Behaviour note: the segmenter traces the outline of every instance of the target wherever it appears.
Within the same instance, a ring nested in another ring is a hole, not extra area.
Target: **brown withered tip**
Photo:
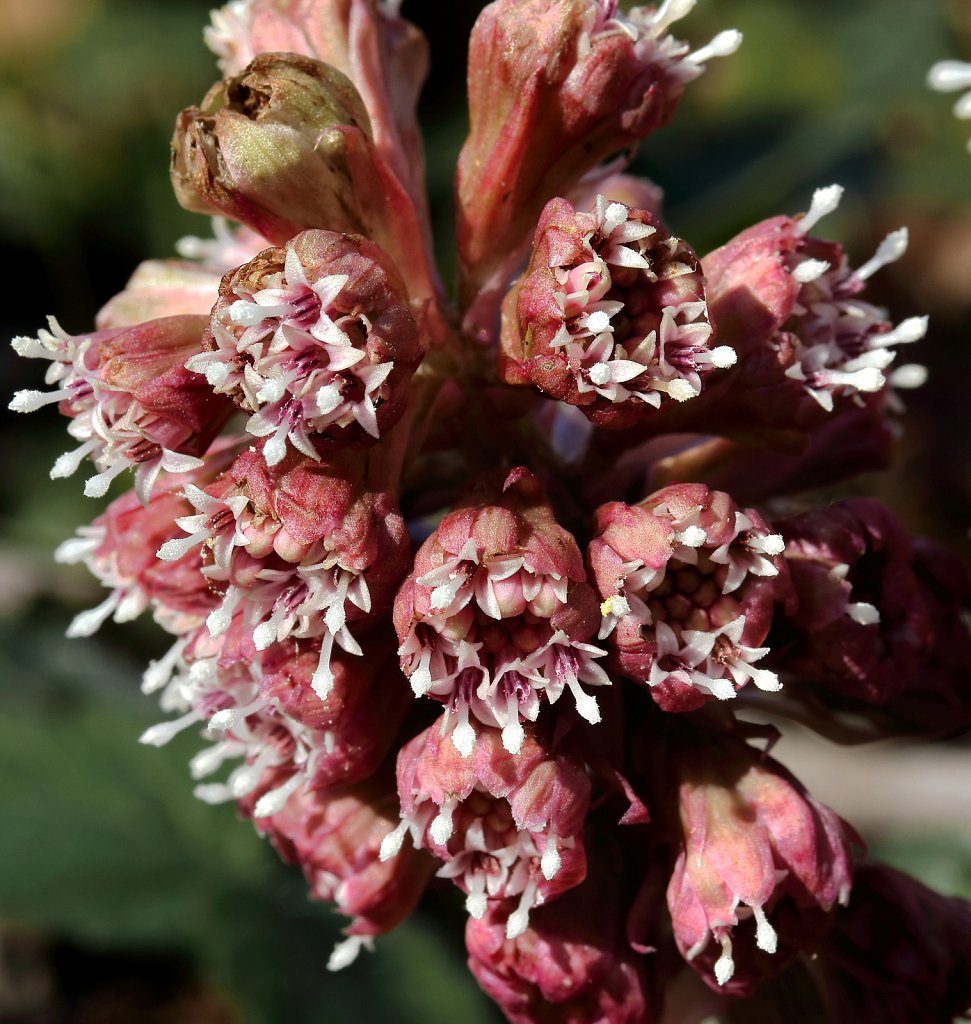
[[[351,81],[335,67],[294,53],[262,53],[237,74],[214,84],[199,106],[188,107],[178,116],[172,141],[170,176],[178,202],[189,211],[227,216],[257,230],[272,241],[282,242],[305,227],[324,227],[342,230],[361,230],[350,190],[349,176],[341,152],[346,143],[341,129],[361,133],[370,144],[371,126],[363,101]]]

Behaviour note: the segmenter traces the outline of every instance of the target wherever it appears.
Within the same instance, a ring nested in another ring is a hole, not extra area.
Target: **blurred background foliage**
[[[497,1019],[462,966],[461,915],[455,901],[435,892],[413,921],[379,942],[378,951],[336,977],[323,968],[340,924],[326,909],[307,902],[304,885],[229,808],[208,808],[193,799],[186,763],[196,744],[186,736],[161,751],[139,746],[137,736],[160,715],[137,691],[142,667],[166,645],[150,623],[104,628],[96,639],[68,642],[62,635],[73,614],[100,601],[97,584],[82,571],[53,565],[52,548],[97,513],[76,481],[49,481],[46,470],[65,446],[62,421],[50,409],[24,420],[5,413],[0,424],[4,471],[0,508],[0,816],[0,1022],[269,1022],[368,1021],[477,1024]],[[680,29],[697,43],[730,24],[746,33],[740,55],[717,63],[690,91],[674,123],[644,145],[636,167],[665,188],[667,220],[702,253],[761,217],[804,209],[814,188],[837,180],[847,186],[846,201],[826,227],[860,262],[888,229],[909,223],[913,242],[907,256],[873,283],[897,318],[927,310],[933,327],[918,357],[932,369],[929,386],[910,396],[897,469],[851,485],[888,501],[912,528],[966,546],[971,510],[971,404],[967,400],[971,317],[971,128],[952,119],[949,100],[924,89],[927,67],[946,56],[971,56],[971,3],[930,0],[706,0]],[[166,176],[168,139],[176,111],[200,99],[216,74],[201,40],[207,0],[0,0],[0,238],[4,269],[3,334],[34,334],[52,312],[70,332],[83,332],[141,258],[171,254],[175,240],[207,226],[175,205]],[[966,743],[924,751],[808,749],[796,734],[789,763],[848,817],[859,804],[872,850],[942,890],[971,896],[971,791]],[[451,175],[464,132],[465,40],[480,3],[435,4],[405,0],[403,12],[424,27],[433,45],[433,74],[421,106],[428,147],[428,177],[443,263],[447,268]],[[0,351],[6,393],[36,385],[37,365]],[[891,766],[908,765],[903,797]]]

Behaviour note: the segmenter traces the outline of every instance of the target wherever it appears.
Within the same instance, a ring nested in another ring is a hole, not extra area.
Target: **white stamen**
[[[889,233],[878,247],[873,257],[855,271],[855,277],[861,280],[866,280],[881,268],[899,259],[906,251],[909,239],[909,234],[906,226]]]
[[[731,55],[739,49],[743,40],[743,35],[740,31],[733,29],[728,29],[717,34],[707,45],[692,53],[690,59],[694,64],[703,64],[713,58]]]
[[[613,595],[605,600],[600,607],[601,615],[606,616],[611,615],[619,617],[629,614],[631,610],[630,605],[627,599],[624,595]]]
[[[672,24],[684,18],[694,7],[698,0],[666,0],[651,20],[651,27],[656,37],[663,32]]]
[[[718,369],[723,369],[728,368],[736,364],[737,360],[737,353],[732,347],[724,345],[718,346],[711,351],[709,356],[711,364]]]
[[[816,280],[830,269],[830,265],[827,261],[812,259],[807,259],[794,268],[791,274],[792,278],[797,282],[801,284],[806,284]]]
[[[508,720],[501,733],[502,744],[505,750],[513,754],[519,754],[525,739],[525,732],[519,719],[518,708],[509,714]],[[512,696],[511,701],[517,703],[516,698]]]
[[[451,734],[451,740],[456,750],[464,757],[470,757],[474,749],[477,737],[475,731],[466,718],[457,723]]]
[[[487,899],[484,891],[475,891],[468,894],[465,902],[466,910],[472,918],[478,920],[483,917],[487,908]],[[478,880],[478,874],[475,879]]]
[[[823,218],[837,209],[841,200],[844,190],[842,186],[836,184],[816,190],[813,196],[810,209],[803,217],[798,219],[796,223],[800,232],[806,234]]]
[[[511,940],[523,934],[529,926],[529,912],[532,907],[536,892],[536,882],[531,879],[527,884],[522,894],[517,909],[507,918],[506,931],[506,939]]]
[[[548,881],[553,879],[556,874],[559,870],[561,865],[561,858],[556,845],[555,840],[551,838],[542,856],[540,865],[543,875]]]
[[[50,479],[64,479],[73,475],[87,456],[101,445],[101,438],[95,437],[87,441],[78,448],[72,451],[64,453],[57,458],[50,471]]]
[[[878,624],[881,619],[879,611],[875,606],[867,602],[858,602],[847,606],[846,613],[854,622],[863,625],[869,625]]]
[[[209,535],[208,530],[204,530],[187,537],[170,539],[161,545],[155,555],[160,559],[164,561],[176,561],[184,556],[193,547],[207,539]]]
[[[601,333],[607,330],[610,326],[610,317],[605,311],[596,311],[589,314],[586,320],[586,326],[588,330],[595,334]]]
[[[260,798],[255,805],[253,813],[256,818],[272,816],[280,812],[291,796],[301,784],[304,778],[302,774],[298,772],[291,777],[288,781],[279,787],[269,791]]]
[[[341,970],[350,965],[355,961],[362,948],[373,951],[373,941],[372,937],[354,935],[336,944],[328,960],[327,969],[333,972]]]
[[[959,98],[953,107],[953,115],[962,120],[971,119],[971,93],[967,93]]]
[[[734,973],[735,966],[732,956],[732,946],[730,937],[726,934],[718,937],[722,948],[722,954],[716,962],[714,966],[714,971],[717,983],[722,987],[730,980]]]
[[[207,726],[210,731],[228,731],[236,728],[250,715],[258,712],[264,709],[268,702],[262,697],[250,703],[240,706],[225,708],[216,712],[209,718]]]
[[[920,364],[905,364],[893,370],[890,376],[889,381],[892,387],[907,389],[921,387],[926,383],[928,372],[927,367]]]
[[[215,783],[211,784],[202,784],[194,788],[193,795],[198,799],[207,804],[214,805],[228,802],[234,798],[234,797],[229,787],[221,783]]]
[[[683,402],[691,399],[697,397],[697,393],[694,387],[686,380],[677,378],[668,382],[667,389],[667,393],[670,398],[678,402]]]
[[[785,543],[783,537],[778,534],[773,535],[767,535],[761,538],[757,550],[769,556],[776,556],[782,554],[785,549]]]
[[[96,607],[80,613],[73,619],[66,632],[67,638],[79,638],[92,636],[118,607],[120,599],[120,593],[114,592]]]
[[[610,379],[610,371],[608,367],[602,363],[598,363],[589,369],[589,376],[591,381],[598,386],[604,386]]]
[[[576,679],[568,681],[568,685],[574,697],[577,711],[582,718],[591,724],[598,724],[601,720],[601,715],[596,699],[582,690]]]
[[[678,542],[690,548],[696,548],[704,544],[707,538],[706,532],[698,526],[693,525],[688,527],[677,536]]]
[[[429,829],[430,838],[439,846],[444,846],[454,834],[454,828],[452,818],[456,803],[455,798],[447,798],[443,804],[438,814],[432,822]]]
[[[915,342],[925,337],[928,328],[929,316],[918,316],[905,319],[888,333],[876,336],[874,340],[881,347],[896,344],[903,344]]]
[[[7,407],[12,411],[24,413],[36,411],[43,406],[57,402],[70,397],[70,392],[66,389],[54,392],[43,392],[36,390],[22,390],[17,392]]]
[[[767,918],[762,906],[752,907],[757,924],[756,933],[756,943],[759,949],[770,954],[776,953],[778,940],[777,934]]]
[[[228,742],[219,744],[203,749],[193,756],[189,763],[190,773],[193,779],[202,779],[216,771],[227,758],[232,756],[233,744]]]
[[[379,860],[384,863],[396,856],[401,850],[408,827],[408,823],[402,819],[393,831],[389,832],[382,841],[379,850]]]
[[[153,693],[164,687],[171,677],[186,645],[187,640],[181,640],[174,645],[159,660],[151,660],[142,677],[141,690],[144,694]]]
[[[171,721],[156,724],[144,731],[139,738],[140,743],[159,747],[165,745],[176,735],[201,719],[200,713],[193,710],[179,718]]]
[[[954,91],[971,87],[971,64],[954,60],[946,60],[934,64],[928,72],[927,81],[928,86],[936,91],[947,92]]]

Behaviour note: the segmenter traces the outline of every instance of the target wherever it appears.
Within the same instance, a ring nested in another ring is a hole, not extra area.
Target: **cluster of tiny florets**
[[[705,1007],[754,994],[766,978],[806,970],[837,1023],[892,1020],[909,997],[933,1020],[952,1019],[971,999],[959,969],[971,950],[971,913],[900,875],[865,864],[855,831],[768,754],[776,733],[738,712],[765,709],[835,735],[862,721],[873,735],[940,735],[971,727],[971,641],[964,619],[971,577],[947,549],[909,536],[886,506],[865,498],[794,509],[777,499],[881,466],[898,431],[899,389],[923,383],[922,367],[894,365],[897,349],[925,336],[926,317],[894,322],[865,295],[870,277],[905,254],[907,230],[895,230],[860,267],[817,227],[841,200],[838,186],[818,188],[803,215],[771,217],[702,256],[665,224],[658,187],[622,173],[633,148],[672,118],[685,87],[742,41],[732,30],[695,49],[671,34],[694,0],[621,11],[616,0],[495,0],[480,13],[469,48],[470,129],[456,172],[457,301],[451,301],[434,264],[414,103],[424,74],[425,40],[389,0],[236,0],[214,13],[205,37],[226,77],[176,120],[171,175],[181,205],[214,218],[214,238],[184,238],[178,259],[145,263],[82,335],[57,325],[13,342],[18,354],[47,361],[47,391],[20,391],[10,406],[25,413],[56,402],[75,444],[50,471],[57,478],[92,464],[84,493],[101,498],[122,478],[133,485],[56,551],[59,561],[85,564],[108,593],[69,626],[73,637],[150,612],[172,643],[146,670],[141,689],[158,697],[165,718],[141,736],[154,746],[189,728],[205,741],[189,766],[202,801],[232,801],[306,875],[311,892],[350,919],[329,966],[342,968],[408,915],[436,876],[464,893],[470,970],[511,1021],[634,1024],[658,1019],[666,990]],[[950,64],[935,71],[938,85],[971,84]],[[868,966],[877,953],[903,965],[897,975]]]

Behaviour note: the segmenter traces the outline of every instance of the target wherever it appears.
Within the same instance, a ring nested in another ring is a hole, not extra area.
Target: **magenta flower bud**
[[[460,156],[457,178],[458,247],[463,269],[467,303],[490,279],[500,289],[549,196],[567,194],[587,172],[611,155],[632,146],[668,121],[687,82],[699,76],[709,58],[734,51],[741,40],[739,32],[722,33],[708,46],[694,52],[668,34],[669,26],[688,11],[690,4],[666,2],[660,8],[640,7],[623,14],[614,0],[497,0],[482,11],[470,37],[469,84],[470,133]]]
[[[374,131],[375,146],[417,203],[424,203],[423,163],[421,141],[414,110],[427,70],[427,42],[419,30],[398,15],[398,4],[379,0],[338,0],[324,4],[295,0],[248,0],[229,4],[212,12],[212,24],[205,31],[205,41],[220,58],[219,65],[223,75],[234,76],[262,52],[287,52],[311,57],[335,67],[353,82],[361,96]]]
[[[797,218],[776,217],[750,228],[702,260],[708,280],[709,303],[720,340],[736,347],[742,360],[722,398],[730,407],[719,411],[723,418],[745,413],[749,427],[754,416],[759,423],[812,429],[845,402],[882,391],[889,383],[901,388],[922,383],[925,371],[917,366],[903,366],[888,374],[897,346],[914,342],[925,336],[927,317],[912,317],[895,326],[888,322],[884,311],[862,299],[867,280],[880,268],[898,259],[907,250],[907,229],[892,232],[863,266],[852,270],[840,245],[809,235],[818,221],[838,205],[843,189],[834,186],[816,191],[809,213]]]
[[[851,706],[878,705],[906,728],[935,732],[957,730],[971,721],[971,689],[968,669],[971,640],[962,617],[971,597],[971,581],[966,564],[950,552],[925,542],[914,543],[896,517],[881,503],[868,499],[851,499],[780,521],[778,526],[786,540],[786,556],[797,599],[791,614],[776,624],[774,662],[778,670],[793,674],[801,684],[813,684]]]
[[[586,581],[582,558],[573,536],[558,525],[536,479],[523,468],[510,472],[500,493],[488,500],[474,499],[447,515],[417,553],[413,570],[395,600],[394,619],[400,642],[401,665],[417,696],[430,695],[446,704],[445,726],[456,748],[468,757],[473,751],[476,733],[469,721],[470,715],[486,725],[500,727],[506,750],[516,753],[524,740],[523,720],[535,721],[544,699],[553,704],[569,689],[581,717],[594,724],[601,719],[596,699],[583,688],[610,684],[596,660],[606,652],[590,643],[599,623],[595,594]]]
[[[85,483],[85,495],[101,498],[115,478],[129,468],[135,468],[135,488],[141,500],[146,503],[160,472],[182,473],[201,467],[200,459],[233,410],[228,400],[213,394],[203,378],[182,367],[187,357],[199,350],[205,319],[193,316],[172,316],[124,328],[71,337],[51,319],[51,331],[41,331],[37,339],[16,338],[13,348],[24,357],[50,359],[45,382],[60,385],[52,392],[20,391],[9,405],[13,410],[26,412],[57,402],[62,413],[72,419],[68,432],[81,446],[59,457],[50,473],[54,478],[71,476],[87,457],[100,472]]]
[[[526,931],[509,940],[500,906],[491,905],[481,919],[469,918],[466,928],[466,944],[469,954],[469,967],[482,988],[498,1004],[511,1024],[553,1024],[557,1022],[587,1022],[599,1024],[639,1024],[654,1019],[647,996],[642,956],[634,953],[622,932],[623,915],[617,881],[603,865],[591,862],[591,876],[549,905],[534,910]]]
[[[550,901],[582,880],[586,869],[582,830],[590,798],[590,783],[582,765],[563,754],[553,754],[530,732],[523,736],[518,754],[508,753],[497,730],[482,729],[472,755],[462,755],[437,723],[409,742],[398,755],[397,772],[402,820],[382,843],[381,857],[388,860],[397,856],[408,834],[415,846],[427,849],[445,863],[437,875],[451,879],[467,895],[466,908],[473,918],[482,918],[491,901],[502,901],[507,937],[514,938],[527,929],[531,908]]]
[[[712,349],[703,277],[695,254],[686,243],[671,237],[653,215],[600,197],[592,213],[578,213],[566,199],[551,199],[541,216],[528,269],[505,302],[500,371],[509,383],[530,383],[552,397],[576,405],[598,426],[625,427],[640,421],[659,407],[664,396],[680,403],[697,396],[711,370],[733,365],[736,353],[726,345]]]
[[[407,565],[408,542],[403,520],[389,495],[369,490],[365,479],[366,463],[358,460],[321,464],[293,456],[271,471],[258,451],[249,449],[238,458],[230,474],[206,489],[187,486],[184,493],[198,514],[180,518],[177,523],[188,536],[167,543],[158,551],[162,560],[175,560],[200,543],[208,553],[204,575],[223,596],[220,604],[206,620],[213,639],[227,633],[238,614],[257,651],[289,639],[321,639],[318,666],[311,683],[319,698],[326,700],[335,680],[329,663],[335,645],[355,656],[363,652],[348,625],[386,611]]]
[[[314,898],[334,903],[338,912],[352,919],[345,931],[346,939],[334,948],[327,966],[336,971],[352,963],[361,948],[371,948],[373,938],[394,928],[411,913],[423,893],[433,870],[433,861],[423,851],[408,848],[391,860],[381,860],[378,855],[384,838],[391,832],[397,814],[393,790],[377,780],[334,792],[302,789],[281,810],[269,817],[260,817],[258,809],[253,812],[261,831],[265,831],[286,861],[301,865]]]
[[[810,945],[829,924],[831,909],[849,899],[852,874],[850,846],[856,835],[833,811],[816,801],[780,765],[731,735],[718,740],[708,737],[676,749],[682,843],[666,894],[678,949],[710,986],[743,995],[755,980],[781,969],[800,948]],[[783,931],[781,921],[788,918],[788,926]],[[781,923],[778,932],[770,918]],[[752,919],[755,928],[742,923]]]
[[[629,677],[649,687],[655,701],[667,711],[691,711],[712,698],[729,699],[750,680],[762,690],[779,690],[777,675],[754,664],[769,652],[761,644],[769,632],[775,603],[786,596],[786,577],[781,575],[783,543],[755,509],[740,509],[728,495],[695,483],[667,487],[634,506],[612,501],[597,511],[596,534],[587,551],[594,581],[603,600],[601,638],[608,637],[613,663]]]
[[[913,1021],[951,1021],[965,1016],[971,1008],[971,976],[966,968],[971,959],[971,907],[963,900],[941,896],[903,873],[881,865],[861,865],[857,870],[850,905],[838,913],[834,927],[825,940],[814,963],[828,1004],[828,1019],[835,1024],[909,1024]]]
[[[171,177],[178,200],[191,211],[228,216],[280,246],[303,229],[316,228],[366,235],[390,254],[405,280],[412,299],[423,305],[439,292],[426,243],[426,231],[407,191],[373,145],[368,115],[353,83],[333,67],[293,53],[263,53],[241,73],[212,87],[200,108],[190,107],[179,116],[173,141]]]
[[[240,408],[251,414],[245,429],[256,437],[268,438],[262,449],[269,465],[281,463],[290,445],[304,455],[317,460],[324,450],[382,436],[398,419],[405,406],[408,384],[422,357],[417,327],[410,313],[404,286],[386,254],[366,239],[322,231],[304,231],[281,248],[269,249],[224,278],[204,341],[207,350],[189,359],[186,367],[205,376],[215,393],[230,395]]]

